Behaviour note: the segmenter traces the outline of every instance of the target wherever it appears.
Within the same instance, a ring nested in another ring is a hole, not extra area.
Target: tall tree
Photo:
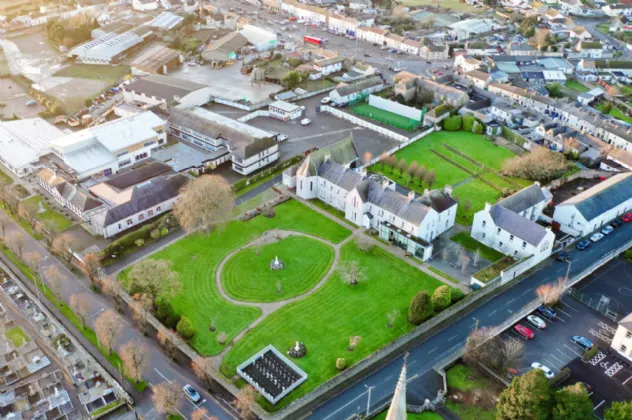
[[[415,177],[418,181],[419,184],[422,184],[425,178],[427,171],[425,166],[423,165],[421,165],[415,172]]]
[[[143,373],[149,363],[150,357],[149,350],[145,344],[138,340],[134,340],[126,343],[120,347],[120,356],[123,362],[126,375],[136,381],[137,383],[141,381]]]
[[[213,383],[214,378],[217,374],[217,364],[213,358],[209,357],[205,357],[197,356],[192,362],[192,368],[195,374],[201,379],[205,381],[208,389],[210,389]]]
[[[23,234],[16,230],[11,232],[10,232],[8,236],[6,241],[8,245],[15,254],[16,254],[21,260],[23,256],[23,252],[25,244],[25,239]]]
[[[133,317],[137,322],[142,331],[143,335],[147,335],[147,329],[148,321],[147,317],[152,307],[152,303],[150,299],[145,295],[134,295],[134,304],[132,308],[133,312]]]
[[[72,294],[69,299],[69,305],[75,314],[80,318],[81,322],[82,329],[85,329],[87,319],[89,315],[89,309],[87,297],[85,294]]]
[[[201,408],[198,408],[193,412],[191,416],[191,420],[218,420],[218,417],[214,416],[210,416],[208,415],[208,411],[204,408],[199,407]]]
[[[54,265],[49,265],[44,271],[44,278],[50,287],[50,288],[59,300],[62,279],[62,275],[58,268]]]
[[[402,177],[407,168],[407,164],[404,158],[402,157],[397,164],[397,169],[399,172]]]
[[[99,282],[100,278],[101,263],[99,257],[94,253],[89,253],[84,257],[83,262],[83,268],[91,283],[91,287],[94,291],[97,287],[97,283]]]
[[[104,293],[111,297],[114,301],[116,305],[117,312],[121,313],[122,312],[121,308],[122,296],[123,291],[119,283],[116,278],[112,276],[109,276],[104,279],[102,288]]]
[[[218,175],[204,175],[187,184],[182,188],[179,199],[174,206],[174,214],[185,231],[189,232],[198,231],[208,231],[212,229],[213,225],[225,221],[230,215],[234,204],[235,196],[231,187],[225,179]]]
[[[513,379],[510,385],[501,394],[497,406],[497,420],[530,419],[543,420],[548,419],[552,410],[554,401],[552,391],[548,381],[542,371],[538,370],[531,370],[526,373]]]
[[[567,279],[563,278],[559,278],[555,283],[548,283],[540,285],[536,290],[536,293],[543,305],[551,307],[555,305],[560,302],[567,288]]]
[[[431,170],[427,172],[424,178],[425,183],[428,185],[428,188],[432,188],[436,181],[436,177],[435,172],[432,168]]]
[[[407,170],[408,178],[407,182],[413,179],[414,179],[415,173],[419,166],[417,162],[418,161],[413,161],[410,165]]]
[[[560,390],[555,393],[555,404],[552,413],[552,420],[581,420],[593,418],[593,405],[587,392],[583,384],[579,382],[573,385],[568,386]]]
[[[69,233],[62,233],[54,238],[52,242],[52,251],[66,261],[66,263],[70,263],[73,257],[73,253],[72,248],[76,241],[73,236]]]
[[[419,325],[425,320],[430,317],[431,313],[431,298],[427,291],[423,291],[419,292],[412,298],[409,308],[408,315],[408,321],[415,325]]]
[[[151,258],[147,258],[136,264],[128,274],[129,282],[129,287],[132,294],[141,293],[147,294],[155,308],[157,297],[171,297],[176,295],[180,292],[182,285],[178,273],[172,270],[173,262],[166,260],[156,260]]]
[[[605,412],[605,420],[632,420],[632,401],[624,401],[622,402],[614,401],[610,407]]]
[[[300,84],[302,80],[302,76],[300,72],[295,70],[289,72],[282,77],[281,83],[284,88],[292,90],[296,88]]]
[[[112,354],[113,348],[119,337],[123,329],[122,320],[114,310],[110,309],[103,312],[95,321],[95,331],[102,347],[110,354]]]
[[[536,181],[547,182],[558,177],[568,170],[570,165],[564,155],[551,151],[546,148],[534,146],[531,151],[522,155],[506,160],[503,164],[503,173],[508,176],[525,178]]]
[[[166,382],[166,381],[154,386],[152,390],[152,401],[157,412],[164,415],[169,415],[176,414],[179,405],[181,401],[181,390],[179,385],[174,382]]]
[[[361,282],[367,279],[366,271],[364,270],[356,260],[353,260],[348,262],[342,263],[338,269],[338,272],[343,283],[351,286],[356,285]]]
[[[24,254],[24,258],[23,259],[26,264],[36,273],[38,273],[39,272],[41,256],[37,251],[31,251],[33,252],[28,252]]]
[[[237,411],[241,414],[244,419],[250,419],[253,415],[252,406],[256,403],[256,391],[251,385],[247,385],[241,389],[236,398],[234,402]]]
[[[159,329],[157,336],[157,340],[165,350],[170,358],[174,360],[177,351],[179,347],[182,343],[182,339],[178,335],[174,334],[168,330],[164,329]]]

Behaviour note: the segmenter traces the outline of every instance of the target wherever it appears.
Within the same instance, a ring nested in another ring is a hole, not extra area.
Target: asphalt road
[[[567,263],[562,263],[550,259],[545,266],[516,285],[480,307],[468,313],[463,313],[460,319],[412,349],[408,361],[408,376],[420,375],[431,370],[435,364],[463,346],[470,331],[475,327],[478,319],[479,327],[500,325],[535,298],[535,290],[539,285],[554,281],[559,277],[563,277],[569,267]],[[345,419],[355,414],[365,413],[368,395],[367,387],[373,387],[371,394],[372,403],[389,397],[393,393],[402,364],[401,357],[369,375],[313,411],[309,418],[322,420]],[[580,273],[609,252],[620,247],[629,242],[632,237],[632,222],[622,226],[601,241],[582,251],[572,250],[570,273]],[[432,393],[437,390],[428,390]]]
[[[626,48],[627,44],[609,35],[604,34],[597,29],[597,25],[609,21],[602,20],[573,18],[574,22],[579,25],[583,26],[592,34],[595,39],[602,41],[609,41],[611,45],[615,45],[621,48],[622,56],[620,59],[632,59],[632,51]]]

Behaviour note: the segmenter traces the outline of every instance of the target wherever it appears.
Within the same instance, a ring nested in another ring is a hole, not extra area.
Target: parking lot
[[[610,354],[608,348],[618,325],[610,319],[569,296],[565,296],[561,304],[555,308],[557,318],[552,321],[537,313],[533,313],[546,322],[546,328],[538,329],[524,318],[517,323],[530,329],[536,335],[533,339],[527,340],[516,332],[513,326],[501,334],[504,340],[522,340],[525,345],[524,355],[517,370],[521,374],[531,369],[531,364],[537,362],[549,368],[554,374],[558,374],[565,366],[571,370],[571,376],[558,385],[563,387],[580,381],[589,384],[592,389],[591,399],[595,408],[595,414],[602,418],[604,409],[610,406],[612,401],[632,399],[632,380],[624,385],[625,381],[632,376],[632,370],[627,364]],[[585,350],[570,340],[574,336],[584,336],[603,351],[587,364],[581,357]]]

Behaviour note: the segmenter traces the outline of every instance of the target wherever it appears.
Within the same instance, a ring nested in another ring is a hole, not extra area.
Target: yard
[[[444,146],[449,146],[493,171],[500,171],[505,160],[515,156],[513,152],[505,148],[497,146],[482,135],[460,131],[456,132],[439,131],[435,132],[400,150],[394,156],[399,160],[404,159],[409,165],[413,162],[435,171],[436,181],[432,188],[442,188],[448,184],[453,186],[453,196],[459,198],[461,203],[469,199],[472,205],[470,210],[466,211],[463,205],[458,206],[457,221],[465,225],[471,225],[474,213],[482,209],[486,201],[493,204],[501,197],[501,193],[495,189],[481,181],[476,179],[469,173],[432,152],[434,150],[463,167],[476,174],[482,174],[483,168]],[[382,173],[399,183],[422,194],[426,186],[415,181],[411,182],[405,173],[402,177],[397,170],[392,171],[378,163],[370,169]],[[480,175],[502,190],[513,190],[517,189],[506,181],[493,173],[488,172]],[[531,184],[528,180],[516,179],[511,179],[521,187]]]
[[[0,170],[0,185],[8,185],[13,183],[13,179],[6,173],[2,170]]]
[[[461,232],[449,238],[453,241],[461,245],[468,250],[474,252],[478,249],[480,253],[481,257],[491,262],[494,262],[502,258],[504,254],[486,246],[470,236],[469,232]]]
[[[5,331],[5,335],[7,339],[11,340],[15,348],[18,348],[30,341],[29,337],[28,337],[20,327],[13,327]]]
[[[72,221],[67,218],[58,212],[44,201],[41,196],[37,195],[22,202],[29,210],[36,220],[40,221],[48,227],[49,226],[56,232],[61,232],[67,229],[72,225]],[[40,212],[40,202],[42,207],[46,211]]]
[[[495,401],[502,389],[500,385],[485,377],[475,370],[462,364],[458,364],[453,366],[446,371],[446,375],[448,390],[448,396],[446,406],[454,413],[464,420],[496,420]]]
[[[222,275],[223,288],[230,297],[240,301],[265,302],[284,300],[305,293],[314,287],[326,274],[334,259],[334,253],[331,247],[316,240],[300,236],[294,236],[283,239],[278,242],[258,247],[254,246],[243,249],[228,260],[223,268]],[[270,270],[270,264],[278,255],[284,264],[283,270]]]
[[[123,79],[127,75],[131,75],[131,70],[129,66],[123,65],[103,65],[81,64],[73,64],[58,71],[54,76],[61,77],[108,80],[113,84]]]
[[[411,131],[419,127],[421,123],[406,117],[372,106],[367,103],[360,103],[349,108],[351,112],[360,116],[391,126],[404,130]]]
[[[615,118],[625,122],[629,124],[632,124],[632,117],[629,116],[623,112],[619,109],[613,106],[609,112],[609,115]],[[603,109],[604,103],[602,103],[597,106],[597,109],[603,113]]]
[[[238,365],[270,343],[283,353],[297,340],[306,344],[307,356],[293,361],[310,376],[308,380],[274,407],[264,404],[266,409],[279,409],[338,374],[335,364],[337,357],[346,358],[348,366],[353,365],[395,339],[416,328],[405,319],[410,301],[417,292],[427,290],[430,294],[442,283],[378,247],[366,252],[360,251],[353,241],[342,246],[341,262],[357,261],[366,271],[369,276],[367,281],[355,286],[344,285],[337,273],[320,289],[311,295],[276,311],[241,338],[225,356],[222,367],[223,372],[230,377],[234,376]],[[362,340],[353,352],[348,350],[350,336],[361,336]],[[392,328],[388,327],[387,314],[398,310],[399,315],[394,322]]]
[[[588,92],[590,89],[578,82],[574,80],[567,80],[565,86],[573,90],[581,93]]]
[[[493,264],[474,274],[473,277],[482,282],[487,283],[493,280],[500,275],[501,272],[515,264],[516,261],[510,256],[506,256]]]
[[[266,231],[277,228],[311,234],[338,244],[352,232],[327,218],[313,211],[299,202],[292,200],[275,208],[276,214],[275,218],[256,217],[246,222],[232,221],[214,231],[208,235],[190,235],[151,256],[156,259],[164,259],[172,261],[174,270],[178,272],[183,286],[183,292],[171,300],[175,311],[187,317],[192,323],[197,333],[190,344],[202,355],[216,355],[224,349],[224,345],[218,344],[216,336],[221,332],[226,332],[229,342],[262,314],[259,308],[233,304],[223,299],[216,285],[215,276],[219,265],[224,258],[232,252],[261,236]],[[214,333],[208,330],[212,319],[218,329]],[[280,254],[279,259],[294,258],[290,255]],[[125,283],[126,270],[119,278]],[[293,254],[302,252],[294,249]]]

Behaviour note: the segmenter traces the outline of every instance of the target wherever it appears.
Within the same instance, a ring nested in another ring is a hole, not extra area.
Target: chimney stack
[[[415,196],[415,192],[412,190],[411,189],[408,193],[408,197],[411,201],[414,200]]]
[[[446,184],[444,188],[444,193],[449,196],[452,197],[452,192],[453,190],[451,185],[447,184]]]

